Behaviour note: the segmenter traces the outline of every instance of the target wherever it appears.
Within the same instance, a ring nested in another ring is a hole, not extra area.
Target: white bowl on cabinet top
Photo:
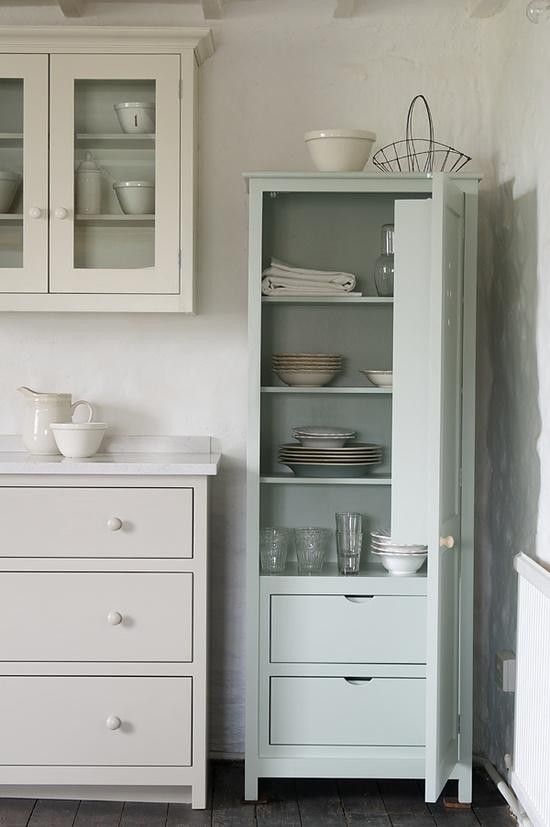
[[[59,450],[62,455],[69,458],[83,458],[90,457],[97,453],[108,425],[105,423],[89,422],[87,423],[52,423],[50,427]]]
[[[372,147],[376,139],[375,133],[366,130],[350,129],[326,129],[306,132],[304,138],[314,164],[319,171],[333,172],[360,171],[364,168],[369,158]]]

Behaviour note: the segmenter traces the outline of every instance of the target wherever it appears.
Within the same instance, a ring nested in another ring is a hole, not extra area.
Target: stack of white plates
[[[272,356],[273,370],[284,383],[291,386],[321,387],[331,382],[342,369],[342,357],[338,354],[310,353],[279,353]]]
[[[386,569],[393,575],[409,575],[417,572],[427,559],[427,546],[418,544],[406,544],[393,542],[390,534],[385,531],[372,531],[371,536],[371,552],[379,558]]]
[[[299,441],[302,446],[309,448],[326,449],[341,448],[348,442],[355,439],[356,435],[355,431],[335,427],[325,426],[299,426],[292,429],[292,436]]]
[[[382,447],[377,445],[362,443],[356,443],[351,446],[330,449],[305,447],[296,443],[288,443],[280,446],[279,451],[279,461],[291,468],[297,476],[310,477],[361,477],[366,475],[373,467],[382,461]]]

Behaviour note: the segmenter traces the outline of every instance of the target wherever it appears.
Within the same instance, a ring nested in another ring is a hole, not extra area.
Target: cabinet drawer
[[[170,661],[183,662],[192,660],[193,597],[193,575],[188,573],[14,573],[0,573],[0,628],[10,631],[0,637],[0,661]]]
[[[358,679],[338,677],[272,677],[270,687],[270,743],[274,745],[363,746],[421,746],[425,744],[425,679],[387,678]]]
[[[192,678],[20,677],[1,677],[0,682],[0,732],[0,764],[10,765],[151,766],[165,765],[186,766],[191,764]]]
[[[0,488],[0,511],[5,515],[0,556],[45,557],[143,557],[189,558],[193,556],[193,489],[51,488]]]
[[[333,663],[424,663],[426,659],[426,602],[424,596],[385,596],[362,597],[339,595],[271,595],[270,658],[272,662]]]

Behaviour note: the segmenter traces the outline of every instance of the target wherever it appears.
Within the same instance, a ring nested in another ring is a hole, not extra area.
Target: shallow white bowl
[[[121,181],[113,184],[120,206],[124,214],[132,215],[145,214],[153,214],[155,211],[155,186],[152,182],[146,181]]]
[[[52,423],[50,427],[59,450],[63,456],[71,458],[81,458],[93,456],[98,450],[108,425],[105,423],[91,422],[89,423]]]
[[[155,133],[155,104],[151,102],[133,102],[123,102],[115,104],[114,108],[121,128],[124,133]]]
[[[321,387],[327,385],[337,376],[338,370],[328,370],[324,371],[310,370],[276,370],[277,375],[286,385],[291,386]]]
[[[373,145],[376,140],[376,134],[364,130],[328,129],[324,130],[312,131],[305,133],[304,138],[314,164],[319,171],[332,171],[336,172],[355,171],[361,171],[367,162]]]
[[[359,372],[365,375],[371,383],[378,387],[391,387],[393,382],[393,371],[370,370],[362,369]]]
[[[9,171],[4,171],[0,170],[0,213],[7,213],[11,206],[21,181],[21,176],[17,173]]]
[[[419,554],[396,554],[379,552],[376,556],[380,559],[385,569],[391,574],[395,576],[404,576],[411,575],[420,570],[427,558],[427,554],[417,555]]]

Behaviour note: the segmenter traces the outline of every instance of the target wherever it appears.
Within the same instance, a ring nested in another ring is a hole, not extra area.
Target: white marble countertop
[[[106,440],[101,452],[90,458],[71,459],[58,455],[49,456],[33,455],[20,449],[20,438],[0,437],[0,475],[35,475],[39,474],[54,475],[177,475],[210,476],[218,473],[221,455],[213,451],[210,437],[112,437]]]

